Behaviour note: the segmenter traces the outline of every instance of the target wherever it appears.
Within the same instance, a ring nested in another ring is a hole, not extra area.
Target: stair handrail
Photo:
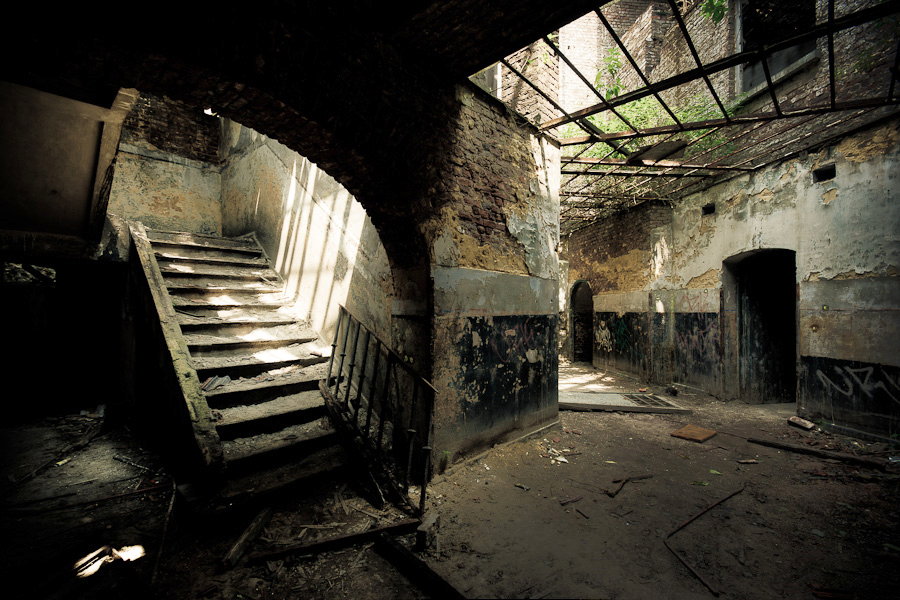
[[[427,484],[431,477],[434,397],[436,392],[433,385],[413,368],[402,356],[378,337],[372,330],[351,314],[345,306],[341,304],[333,342],[327,377],[320,386],[331,414],[353,430],[355,441],[367,458],[381,459],[384,466],[386,455],[383,440],[387,408],[392,428],[396,427],[390,407],[385,405],[390,393],[388,387],[392,367],[399,367],[407,377],[413,391],[405,424],[406,449],[405,464],[400,465],[403,472],[390,474],[390,482],[397,487],[403,500],[409,504],[409,491],[414,461],[422,468],[417,477],[420,487],[418,503],[413,507],[420,515],[424,513]],[[360,336],[364,334],[362,363],[354,381]],[[376,405],[381,412],[376,435],[372,435],[371,426]],[[380,403],[375,402],[379,373],[384,373]],[[366,394],[367,364],[374,353],[371,380]],[[360,414],[365,402],[364,426],[360,426]],[[383,371],[379,370],[383,353],[387,361]],[[351,400],[351,390],[355,386],[357,396]],[[345,383],[343,398],[339,392],[342,382]],[[397,450],[392,447],[391,451],[395,454],[395,464]],[[350,362],[346,363],[349,348]],[[374,352],[369,353],[370,346],[374,347]]]
[[[177,313],[172,302],[145,228],[141,222],[128,220],[128,225],[134,249],[147,282],[157,314],[175,377],[178,382],[191,423],[195,439],[205,466],[215,473],[224,473],[225,462],[221,444],[212,415],[204,394],[196,371],[190,361],[188,347],[178,323]]]

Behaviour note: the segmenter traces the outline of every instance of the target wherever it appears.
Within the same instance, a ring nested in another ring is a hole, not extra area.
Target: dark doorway
[[[585,281],[579,281],[574,284],[571,299],[571,306],[573,341],[573,361],[592,362],[593,356],[592,338],[593,334],[593,300],[590,285]]]
[[[738,370],[741,400],[752,403],[783,403],[796,401],[796,278],[795,251],[772,249],[751,252],[725,262],[733,278],[737,312]]]

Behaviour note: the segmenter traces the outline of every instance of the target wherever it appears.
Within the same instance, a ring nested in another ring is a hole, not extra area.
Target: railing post
[[[357,324],[353,339],[353,344],[350,362],[348,369],[347,384],[344,399],[344,405],[348,405],[352,382],[352,377],[355,366],[356,357],[360,331],[362,324],[358,321],[355,322]]]
[[[370,430],[372,415],[378,376],[381,359],[381,342],[376,336],[375,353],[375,362],[373,366],[373,375],[370,386],[370,390],[367,403],[366,417],[364,429],[364,434],[365,438],[368,438]]]
[[[351,317],[348,311],[342,307],[341,311],[346,314],[344,336],[342,347],[341,358],[338,371],[335,380],[334,398],[337,399],[339,391],[339,386],[343,371],[346,354],[348,337],[352,322]]]
[[[363,396],[363,388],[366,375],[366,369],[368,362],[369,350],[369,346],[371,338],[371,334],[370,329],[366,328],[363,345],[364,351],[362,361],[360,367],[360,373],[357,385],[358,392],[356,405],[353,414],[354,423],[358,425],[358,418]]]
[[[330,387],[331,375],[332,377],[334,362],[340,331],[344,316],[344,312],[343,307],[339,307],[339,315],[333,340],[332,348],[326,380],[326,387]]]
[[[379,404],[380,411],[378,431],[376,441],[376,447],[379,452],[382,448],[382,442],[386,417],[386,413],[389,412],[386,406],[390,393],[390,383],[393,364],[396,360],[393,354],[389,352],[388,357],[388,363],[386,369],[385,384],[382,391],[381,400]]]

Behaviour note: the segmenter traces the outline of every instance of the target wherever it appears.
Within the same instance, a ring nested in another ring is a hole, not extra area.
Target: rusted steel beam
[[[602,176],[633,177],[637,176],[648,177],[671,177],[675,178],[684,177],[705,177],[707,175],[695,174],[652,172],[607,171],[579,170],[573,170],[561,169],[561,175],[579,175]]]
[[[628,162],[620,159],[578,158],[562,157],[561,162],[566,163],[589,164],[607,166],[621,166],[621,165],[654,167],[654,166],[689,169],[700,169],[724,171],[752,171],[753,169],[749,167],[742,167],[722,166],[710,164],[698,163],[687,163],[671,160],[643,160]]]
[[[560,139],[560,146],[578,145],[593,142],[602,142],[620,139],[628,139],[668,133],[756,123],[780,119],[797,118],[805,116],[824,114],[849,110],[855,110],[900,104],[900,99],[895,98],[876,97],[837,103],[833,108],[829,105],[810,107],[800,109],[783,111],[781,115],[775,112],[766,112],[732,117],[729,121],[722,119],[715,119],[681,124],[682,128],[673,125],[642,129],[637,135],[633,132],[620,132],[605,134],[601,136],[589,136]]]
[[[773,106],[778,117],[783,117],[783,113],[777,98],[775,87],[771,74],[766,56],[764,51],[760,51],[759,55],[765,77],[767,90],[770,96]],[[834,110],[834,104],[832,103],[829,110]]]
[[[681,15],[675,0],[668,0],[670,8],[681,31],[690,52],[698,68],[703,69],[703,65],[686,25]],[[724,118],[728,121],[730,118],[724,105],[715,90],[707,73],[703,70],[701,75]]]
[[[743,64],[758,60],[758,51],[744,51],[712,62],[702,67],[695,68],[619,96],[605,103],[599,103],[581,110],[572,112],[569,117],[548,121],[541,125],[539,129],[546,130],[607,110],[608,106],[615,107],[691,82],[706,75],[710,75]],[[900,2],[885,2],[815,26],[805,32],[766,47],[764,51],[770,54],[789,47],[855,26],[900,12]]]
[[[623,53],[634,70],[645,86],[651,87],[652,85],[614,29],[598,7],[595,11],[600,20],[607,30],[616,44]],[[652,94],[677,125],[680,125],[680,120],[661,97],[658,92],[652,92]]]

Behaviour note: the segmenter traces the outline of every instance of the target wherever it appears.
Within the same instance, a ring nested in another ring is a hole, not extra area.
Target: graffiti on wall
[[[643,372],[647,368],[648,362],[648,347],[649,343],[647,322],[648,318],[646,313],[627,312],[621,314],[610,312],[597,312],[595,316],[594,352],[602,359],[611,361],[616,367],[628,370]]]
[[[900,367],[856,361],[849,361],[824,357],[801,356],[800,385],[802,405],[809,416],[820,416],[836,422],[869,430],[893,433],[900,431]]]
[[[863,395],[869,398],[873,398],[880,393],[900,406],[900,382],[897,377],[893,377],[882,367],[869,366],[857,367],[833,365],[828,373],[819,368],[815,371],[816,376],[827,391],[831,393],[837,393],[849,398]]]
[[[675,313],[675,356],[677,372],[681,381],[702,383],[718,377],[718,370],[721,363],[721,339],[718,313]]]

